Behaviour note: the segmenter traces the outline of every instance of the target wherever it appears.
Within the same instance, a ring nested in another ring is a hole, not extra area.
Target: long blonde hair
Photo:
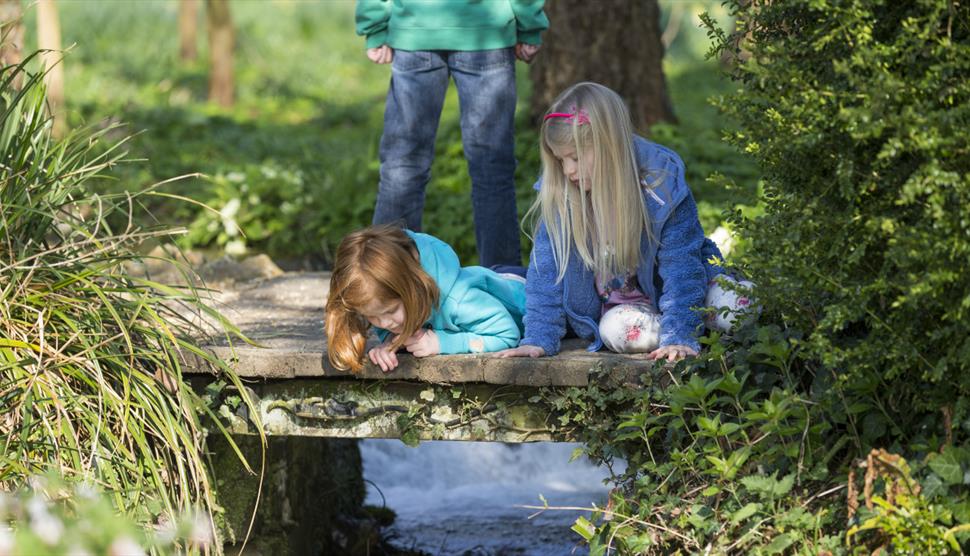
[[[545,223],[557,265],[557,282],[565,275],[572,246],[588,268],[600,275],[613,275],[636,270],[641,261],[640,242],[642,233],[650,234],[649,218],[640,187],[640,178],[633,141],[633,128],[627,107],[617,93],[602,85],[590,82],[582,82],[574,85],[559,95],[549,108],[541,125],[540,142],[542,169],[542,187],[529,213],[540,217],[534,226]],[[583,191],[583,181],[578,189],[571,185],[552,148],[574,148],[581,177],[589,174],[591,182],[588,194]],[[592,156],[592,168],[587,172],[584,153]]]
[[[404,309],[405,319],[402,332],[392,344],[393,349],[397,349],[426,322],[439,300],[439,289],[433,278],[423,270],[415,243],[401,228],[387,225],[370,226],[344,236],[337,249],[326,310],[327,353],[330,363],[337,369],[358,372],[362,369],[367,333],[370,325],[360,313],[360,309],[375,300],[385,303],[401,300]]]

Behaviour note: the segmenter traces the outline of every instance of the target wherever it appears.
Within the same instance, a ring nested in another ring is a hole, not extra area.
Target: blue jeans
[[[454,79],[459,96],[461,135],[472,186],[472,200],[477,248],[481,266],[522,265],[514,183],[514,115],[516,100],[514,52],[511,48],[483,51],[394,51],[391,80],[386,102],[383,133],[380,144],[380,180],[373,224],[403,222],[410,229],[419,231],[434,152],[435,138],[450,76]]]

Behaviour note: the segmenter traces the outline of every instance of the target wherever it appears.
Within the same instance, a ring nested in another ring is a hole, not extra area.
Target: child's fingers
[[[382,367],[383,372],[389,372],[393,370],[398,364],[396,355],[392,352],[388,351],[384,351],[384,357]]]
[[[662,359],[666,358],[670,362],[674,362],[689,356],[696,356],[697,354],[696,350],[687,346],[672,345],[670,346],[665,346],[657,349],[647,355],[647,358],[653,360]]]
[[[413,334],[407,339],[405,340],[404,345],[407,347],[412,346],[418,342],[425,336],[426,330],[422,328],[417,331]]]
[[[545,354],[542,349],[535,346],[520,346],[518,347],[504,350],[497,352],[496,356],[501,358],[524,357],[528,357],[535,358]]]

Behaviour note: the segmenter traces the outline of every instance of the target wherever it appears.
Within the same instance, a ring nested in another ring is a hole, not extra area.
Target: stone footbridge
[[[357,376],[334,369],[327,362],[323,320],[329,282],[329,273],[288,273],[271,279],[237,285],[214,294],[217,308],[257,345],[216,340],[208,349],[230,364],[242,377],[259,410],[261,423],[267,435],[360,438],[400,438],[407,442],[444,439],[514,442],[572,440],[572,430],[559,426],[555,400],[571,387],[585,387],[595,380],[607,388],[643,386],[654,374],[655,363],[640,356],[585,352],[583,341],[567,341],[560,355],[534,359],[500,359],[487,354],[438,356],[419,359],[406,354],[399,355],[400,367],[386,374],[370,363]],[[255,422],[232,389],[216,382],[206,369],[195,367],[190,381],[197,390],[215,393],[219,414],[235,433],[256,433]]]

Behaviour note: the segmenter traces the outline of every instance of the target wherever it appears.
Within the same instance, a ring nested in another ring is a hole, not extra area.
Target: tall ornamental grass
[[[204,449],[206,404],[182,381],[186,356],[194,354],[218,369],[229,381],[241,386],[230,368],[206,355],[193,341],[186,311],[202,312],[228,326],[193,290],[180,290],[125,274],[125,263],[137,259],[135,248],[145,240],[164,240],[173,231],[137,228],[131,216],[139,204],[138,195],[98,196],[89,188],[110,166],[124,161],[119,146],[100,148],[113,128],[75,130],[63,140],[53,140],[41,76],[26,73],[23,65],[0,68],[0,403],[3,409],[0,419],[0,490],[15,490],[37,474],[55,473],[72,481],[87,481],[110,493],[115,508],[144,525],[173,521],[193,510],[211,511],[215,505]],[[120,212],[126,214],[124,229],[112,229],[107,222]],[[18,74],[23,74],[23,87],[18,90],[11,85]],[[219,427],[212,417],[206,427]]]

